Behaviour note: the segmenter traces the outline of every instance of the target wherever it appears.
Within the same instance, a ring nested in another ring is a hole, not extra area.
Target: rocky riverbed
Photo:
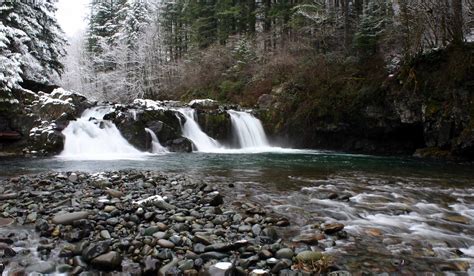
[[[1,269],[10,275],[23,275],[27,273],[61,273],[89,275],[99,272],[121,272],[133,275],[216,275],[294,275],[298,272],[308,275],[318,272],[326,272],[346,275],[334,265],[332,257],[324,253],[316,244],[328,234],[335,239],[342,239],[346,236],[342,224],[323,225],[314,230],[314,235],[300,236],[287,241],[282,234],[290,223],[288,219],[250,202],[243,202],[233,197],[233,184],[218,188],[182,175],[142,171],[117,171],[91,174],[75,172],[39,174],[0,180],[0,200],[1,224],[0,239]]]

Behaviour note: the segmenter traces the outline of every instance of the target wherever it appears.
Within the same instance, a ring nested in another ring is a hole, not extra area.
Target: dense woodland
[[[211,97],[221,100],[252,104],[258,96],[274,86],[295,79],[301,72],[317,75],[322,62],[340,63],[354,67],[364,63],[369,67],[384,67],[388,75],[402,64],[427,51],[449,45],[459,45],[471,38],[474,27],[473,0],[449,0],[443,1],[421,0],[327,0],[301,1],[287,0],[241,1],[237,0],[187,1],[182,0],[172,1],[119,0],[91,2],[88,28],[83,37],[72,38],[69,44],[69,55],[64,59],[66,40],[54,17],[55,0],[48,0],[30,4],[21,1],[3,2],[1,10],[0,40],[2,84],[6,91],[25,80],[56,84],[61,73],[63,86],[103,100],[127,101],[140,97],[163,99],[174,99],[198,97]]]
[[[461,44],[472,35],[474,9],[472,0],[450,0],[442,1],[420,0],[326,0],[304,1],[285,0],[243,1],[238,0],[184,1],[146,1],[119,0],[115,1],[91,1],[89,26],[83,38],[73,41],[71,55],[66,61],[67,68],[63,80],[65,86],[85,93],[100,99],[126,101],[140,97],[160,99],[174,99],[200,97],[209,97],[224,101],[254,104],[258,96],[269,92],[273,86],[300,78],[310,78],[320,74],[319,70],[327,61],[347,67],[356,68],[364,64],[366,68],[384,67],[387,74],[397,70],[403,63],[425,52],[452,44]]]

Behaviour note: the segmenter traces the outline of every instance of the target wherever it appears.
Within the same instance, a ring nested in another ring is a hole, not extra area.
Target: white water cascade
[[[145,128],[145,131],[150,135],[151,139],[151,143],[152,147],[151,152],[154,153],[164,153],[168,152],[168,150],[160,144],[160,143],[157,136],[156,135],[151,129],[147,128]]]
[[[61,132],[66,136],[64,149],[59,156],[64,158],[77,159],[104,160],[117,159],[133,159],[143,157],[146,153],[141,152],[128,143],[117,128],[112,122],[103,119],[104,115],[110,112],[111,108],[103,106],[101,107],[95,107],[84,111],[81,117],[75,121],[71,121],[67,127]]]
[[[196,110],[189,108],[183,108],[178,110],[186,119],[182,127],[183,136],[189,139],[193,142],[195,146],[198,151],[207,152],[220,152],[223,148],[218,141],[210,137],[202,131],[195,118],[196,116]]]
[[[259,120],[249,113],[239,111],[229,110],[228,113],[230,115],[233,131],[236,136],[240,146],[240,148],[252,148],[256,149],[261,148],[271,148],[260,120]]]

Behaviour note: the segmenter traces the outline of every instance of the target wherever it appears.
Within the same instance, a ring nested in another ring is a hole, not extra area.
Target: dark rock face
[[[25,89],[17,89],[12,92],[13,98],[9,100],[0,103],[0,132],[16,133],[15,138],[5,142],[6,139],[0,139],[0,151],[10,153],[17,155],[27,152],[38,155],[54,155],[59,153],[63,150],[65,136],[60,132],[68,125],[70,121],[81,115],[84,110],[96,104],[89,101],[84,96],[74,93],[69,92],[59,88],[52,91],[48,94],[41,92],[35,93]]]
[[[336,91],[330,93],[324,90],[314,94],[314,98],[305,98],[296,103],[289,101],[289,95],[297,97],[300,88],[291,84],[283,85],[272,92],[272,103],[269,107],[270,97],[263,97],[258,116],[263,122],[265,129],[274,138],[289,141],[294,147],[328,149],[379,154],[412,154],[418,149],[416,156],[445,159],[474,159],[474,126],[473,122],[474,102],[474,78],[472,62],[459,62],[474,54],[473,45],[460,49],[445,49],[421,56],[395,74],[388,77],[383,75],[380,80],[374,80],[370,83],[355,87],[347,85],[341,88],[342,92]],[[456,68],[455,72],[448,68]]]
[[[206,134],[215,139],[222,141],[230,141],[232,137],[232,127],[231,120],[229,114],[225,110],[219,109],[205,109],[197,109],[197,119],[199,124],[201,128]]]
[[[111,120],[117,127],[128,142],[137,148],[143,151],[151,149],[151,139],[144,129],[148,128],[155,133],[162,145],[166,145],[176,139],[181,138],[181,126],[177,116],[177,112],[169,110],[145,110],[123,107],[105,116],[104,119]]]
[[[188,153],[193,151],[193,145],[192,141],[186,138],[182,137],[171,141],[169,141],[165,144],[168,149],[173,152],[188,152]]]
[[[144,107],[140,105],[133,105],[129,106],[124,106],[111,113],[106,115],[104,119],[112,121],[117,127],[128,142],[140,150],[145,151],[151,149],[151,139],[145,128],[150,129],[157,137],[161,144],[173,152],[191,152],[193,149],[193,144],[189,139],[182,137],[182,127],[181,123],[185,120],[179,112],[170,107],[165,106],[159,109],[152,109]],[[216,102],[212,101],[210,105],[202,105],[201,101],[193,105],[197,107],[197,117],[198,123],[204,132],[211,137],[221,141],[230,142],[232,137],[230,117],[223,107],[215,106]]]

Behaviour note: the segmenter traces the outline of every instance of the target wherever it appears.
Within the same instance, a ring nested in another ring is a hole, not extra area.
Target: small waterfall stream
[[[62,157],[76,159],[106,159],[104,160],[135,158],[143,156],[145,153],[141,152],[128,143],[117,128],[112,122],[103,119],[104,115],[110,112],[111,108],[107,106],[101,106],[89,109],[84,112],[81,117],[75,121],[71,121],[67,127],[63,132],[66,138],[65,140],[64,149],[59,156]]]
[[[249,113],[239,111],[229,110],[228,113],[230,115],[234,134],[236,136],[240,146],[240,148],[267,148],[271,147],[269,143],[262,125],[259,120]]]
[[[197,151],[210,152],[215,152],[219,151],[223,148],[218,141],[210,137],[205,133],[201,129],[199,125],[196,121],[196,110],[189,108],[184,108],[178,110],[185,118],[186,120],[182,126],[183,136],[191,140],[194,144],[197,150]]]
[[[164,153],[168,152],[168,150],[160,144],[160,143],[157,136],[156,135],[151,129],[147,128],[145,128],[145,131],[149,134],[151,138],[151,142],[152,146],[151,151],[153,153]]]

